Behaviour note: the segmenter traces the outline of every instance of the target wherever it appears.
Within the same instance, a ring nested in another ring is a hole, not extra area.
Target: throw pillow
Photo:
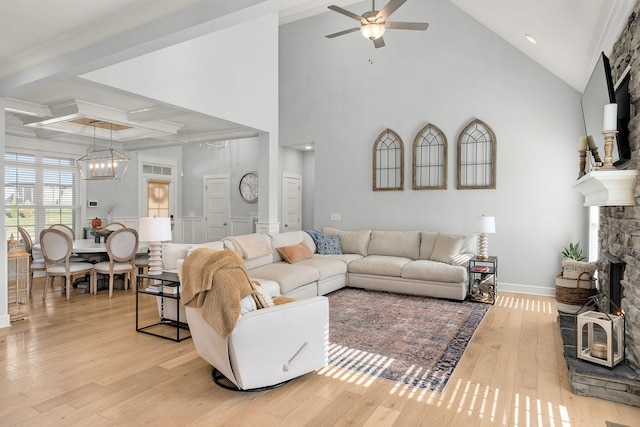
[[[322,255],[335,254],[342,254],[340,239],[340,236],[337,235],[333,236],[328,236],[323,234],[318,237],[317,249],[318,253]]]
[[[451,235],[440,233],[437,238],[435,244],[430,260],[451,264],[453,257],[459,253],[463,243],[464,238],[460,236]]]
[[[315,229],[313,230],[305,230],[305,231],[312,239],[315,245],[316,244],[317,246],[318,241],[318,237],[322,234],[320,230]]]
[[[281,247],[277,248],[277,251],[284,260],[285,261],[291,264],[306,259],[311,258],[313,255],[311,251],[307,245],[303,242],[295,245]]]
[[[251,285],[254,291],[253,295],[256,305],[258,309],[270,307],[275,306],[272,298],[266,290],[256,281],[252,281]]]

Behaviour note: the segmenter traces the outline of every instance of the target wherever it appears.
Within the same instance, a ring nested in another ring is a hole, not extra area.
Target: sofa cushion
[[[340,236],[341,247],[343,253],[352,253],[367,256],[368,252],[368,248],[371,231],[372,230],[350,231],[341,230],[325,227],[322,232],[327,235],[336,235]]]
[[[176,261],[179,259],[185,259],[188,255],[188,249],[194,244],[162,243],[162,252],[163,270],[172,270],[176,269]]]
[[[346,264],[347,265],[351,262],[363,258],[363,256],[358,254],[339,254],[327,255],[315,254],[314,257],[324,258],[328,258],[338,260]]]
[[[316,248],[318,253],[322,255],[333,255],[342,254],[341,244],[339,236],[329,236],[324,234],[319,236],[318,235]]]
[[[427,260],[431,259],[431,255],[435,246],[438,234],[437,232],[431,232],[423,231],[420,232],[421,236],[420,251],[419,259]]]
[[[303,242],[308,246],[312,253],[316,250],[315,244],[309,235],[303,231],[291,231],[293,232],[275,233],[269,234],[270,242],[273,249],[273,262],[279,262],[283,260],[277,249],[282,247],[291,246]]]
[[[311,258],[299,262],[298,265],[305,265],[315,267],[319,272],[319,280],[340,275],[345,275],[347,271],[347,264],[341,260],[327,256],[316,255]]]
[[[367,251],[369,255],[384,255],[402,257],[414,259],[419,259],[420,243],[420,232],[416,231],[374,231],[371,232],[369,245]]]
[[[193,244],[188,248],[187,252],[187,256],[189,255],[195,250],[199,248],[208,248],[216,250],[224,250],[224,243],[221,241],[215,241],[217,242],[212,242],[197,244]]]
[[[419,260],[408,263],[402,267],[401,278],[427,281],[457,283],[466,283],[467,277],[467,269],[463,266],[455,266],[436,261],[424,260]]]
[[[296,264],[290,264],[283,262],[279,262],[259,267],[249,270],[249,275],[253,278],[261,278],[276,281],[280,286],[280,290],[281,294],[287,294],[299,287],[311,283],[316,282],[319,278],[319,273],[318,269],[311,266]]]
[[[274,258],[273,253],[268,253],[270,254],[249,260],[243,258],[243,262],[245,263],[245,266],[248,270],[251,269],[270,264],[274,262]],[[238,250],[235,245],[231,240],[223,240],[224,249],[234,251],[242,257],[242,252]],[[268,240],[268,236],[263,236]]]
[[[290,263],[295,263],[312,257],[313,254],[308,246],[303,242],[297,243],[299,244],[289,246],[285,246],[277,248],[277,251],[284,261]]]
[[[430,258],[431,260],[451,264],[453,258],[460,252],[464,239],[462,236],[451,235],[443,233],[439,233],[432,253]]]
[[[403,266],[412,261],[412,260],[408,258],[388,256],[371,255],[358,260],[352,261],[348,266],[349,273],[400,277]]]

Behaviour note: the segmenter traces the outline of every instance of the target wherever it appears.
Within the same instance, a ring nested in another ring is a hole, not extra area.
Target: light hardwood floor
[[[50,292],[46,303],[41,300],[42,281],[34,289],[31,317],[0,331],[0,426],[50,426],[89,425],[93,427],[117,425],[192,426],[335,426],[592,426],[605,427],[606,421],[640,427],[640,408],[574,395],[569,388],[553,298],[502,293],[481,324],[443,394],[434,394],[328,367],[295,380],[279,389],[258,393],[237,393],[218,388],[210,379],[210,367],[196,354],[191,340],[176,343],[135,332],[135,294],[131,291],[114,291],[114,299],[108,300],[107,293],[74,295],[68,303],[58,290]],[[153,300],[144,305],[143,316],[157,315]]]

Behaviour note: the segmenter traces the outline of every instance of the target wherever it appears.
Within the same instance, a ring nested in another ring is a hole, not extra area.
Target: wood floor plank
[[[259,393],[239,393],[221,389],[210,380],[211,367],[196,354],[192,340],[177,343],[135,332],[135,293],[116,289],[111,300],[101,291],[98,296],[76,293],[68,303],[58,288],[42,303],[41,285],[34,290],[31,316],[0,331],[0,424],[13,426],[72,425],[97,427],[107,425],[206,426],[251,425],[280,426],[382,425],[387,426],[584,426],[603,427],[605,420],[631,426],[639,425],[640,408],[574,395],[569,387],[554,299],[501,292],[495,305],[490,307],[443,393],[439,394],[331,367],[303,376],[278,389]],[[155,300],[142,302],[142,314],[148,321],[157,318]]]

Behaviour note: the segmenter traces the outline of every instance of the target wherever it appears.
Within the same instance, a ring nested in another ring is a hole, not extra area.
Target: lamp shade
[[[476,227],[476,231],[487,234],[491,234],[496,232],[495,221],[495,217],[489,217],[483,215],[483,216],[479,217]]]
[[[384,34],[385,30],[385,26],[381,24],[372,23],[364,25],[360,28],[361,34],[366,38],[371,40],[375,40],[379,38]]]
[[[138,232],[140,241],[154,242],[158,242],[171,240],[171,221],[169,217],[147,217],[143,218],[140,218],[139,230]]]

